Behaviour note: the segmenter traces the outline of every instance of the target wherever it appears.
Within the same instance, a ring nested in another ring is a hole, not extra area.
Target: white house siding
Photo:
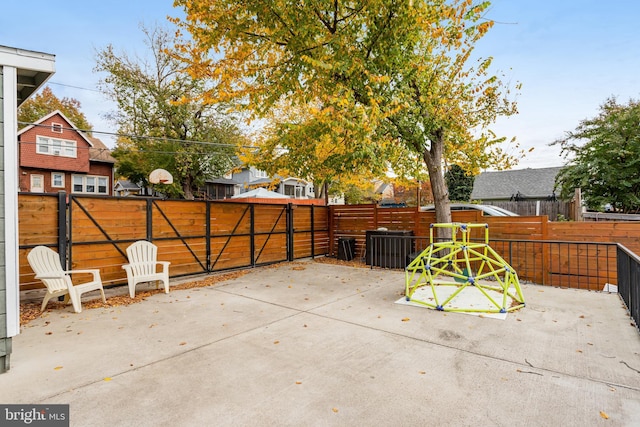
[[[22,88],[21,96],[28,97],[44,84],[53,73],[55,59],[52,55],[0,46],[0,374],[9,369],[12,344],[11,338],[19,333],[20,327],[19,309],[20,305],[18,250],[18,165],[17,122],[18,92],[21,88],[18,78],[29,80],[31,84]]]

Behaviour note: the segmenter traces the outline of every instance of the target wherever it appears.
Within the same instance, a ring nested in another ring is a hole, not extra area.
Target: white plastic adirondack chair
[[[37,246],[29,252],[27,258],[31,267],[36,274],[35,278],[41,280],[45,285],[47,289],[41,309],[43,312],[47,303],[53,297],[67,295],[71,302],[76,313],[82,312],[81,297],[83,293],[95,290],[100,290],[103,300],[106,304],[106,300],[101,280],[99,269],[74,270],[66,271],[62,269],[59,254],[47,247],[43,246]],[[93,274],[93,279],[88,282],[74,285],[71,279],[71,274]]]
[[[143,282],[160,281],[164,283],[165,293],[169,293],[169,268],[170,262],[166,261],[157,261],[157,246],[145,240],[134,242],[126,249],[129,263],[121,267],[126,270],[130,296],[131,298],[135,298],[135,285]],[[161,266],[161,271],[157,271],[157,266]]]

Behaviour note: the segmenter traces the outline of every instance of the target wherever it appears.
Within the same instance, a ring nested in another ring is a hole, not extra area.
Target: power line
[[[181,152],[175,151],[154,150],[140,149],[134,150],[130,149],[126,149],[122,151],[131,152],[135,152],[143,154],[162,154],[173,155],[182,154]],[[90,150],[97,151],[101,153],[107,153],[111,154],[112,150],[108,148],[84,147],[73,147],[77,151],[86,150]],[[38,145],[38,142],[24,141],[17,141],[21,145]],[[65,157],[64,155],[60,155],[60,157]],[[223,154],[226,155],[228,158],[228,154]]]
[[[78,86],[70,85],[62,83],[49,81],[47,84],[57,85],[60,86],[72,88],[82,90],[90,91],[99,93],[103,93],[100,90],[82,87]]]
[[[161,141],[186,143],[215,146],[234,147],[257,149],[258,147],[250,145],[241,145],[213,142],[189,140],[164,137],[158,137],[130,134],[126,134],[114,132],[98,131],[90,129],[89,130],[66,127],[60,127],[61,130],[67,130],[84,133],[86,134],[93,133],[112,136],[136,139],[158,140]],[[37,127],[50,128],[50,125],[18,121],[18,124]]]

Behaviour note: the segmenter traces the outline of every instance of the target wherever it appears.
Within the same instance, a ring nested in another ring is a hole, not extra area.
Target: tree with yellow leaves
[[[410,174],[426,166],[431,184],[438,222],[451,222],[448,194],[443,173],[444,162],[462,164],[467,171],[489,166],[503,167],[516,160],[500,151],[499,143],[505,140],[497,137],[488,129],[498,116],[516,114],[516,107],[500,77],[489,73],[491,59],[474,60],[472,54],[475,44],[492,27],[493,22],[484,18],[489,2],[474,3],[470,0],[322,0],[306,1],[276,0],[216,1],[176,0],[174,4],[185,11],[185,18],[172,20],[184,31],[189,33],[191,42],[177,46],[192,75],[208,77],[213,83],[206,97],[212,102],[235,101],[259,118],[269,118],[271,125],[264,135],[259,153],[273,167],[284,167],[298,175],[326,179],[346,173],[382,173],[390,167],[397,173]]]
[[[23,103],[18,109],[18,129],[21,129],[41,119],[47,115],[57,110],[61,111],[78,129],[85,131],[91,136],[92,125],[87,120],[86,116],[81,111],[81,104],[77,99],[65,97],[60,100],[53,92],[48,85],[43,90]]]

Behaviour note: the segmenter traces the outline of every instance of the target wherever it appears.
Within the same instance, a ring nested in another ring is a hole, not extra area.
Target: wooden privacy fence
[[[328,208],[324,206],[285,204],[260,204],[241,202],[165,200],[149,198],[122,198],[67,195],[61,194],[19,194],[19,237],[20,287],[24,290],[43,286],[35,278],[26,258],[28,251],[39,244],[55,248],[61,254],[64,264],[71,269],[99,268],[105,285],[126,282],[126,276],[121,266],[127,262],[126,247],[136,240],[150,240],[159,247],[159,259],[171,262],[170,273],[172,277],[262,265],[327,254],[329,249]]]
[[[633,252],[640,253],[640,223],[622,222],[549,222],[546,216],[493,217],[484,215],[478,211],[453,211],[452,216],[454,222],[467,223],[488,223],[491,246],[516,269],[521,279],[540,284],[597,290],[601,289],[605,283],[617,283],[615,243],[620,243]],[[337,254],[339,238],[355,238],[356,257],[365,260],[367,247],[366,231],[382,227],[389,230],[408,231],[423,239],[413,239],[416,251],[428,244],[429,228],[435,220],[435,212],[421,212],[414,208],[380,208],[375,205],[353,205],[349,206],[330,206],[331,254]]]
[[[25,257],[29,250],[38,245],[50,246],[61,253],[69,268],[100,268],[104,284],[124,283],[125,276],[121,266],[126,262],[125,249],[131,243],[142,238],[159,245],[159,259],[171,261],[171,276],[180,276],[254,266],[328,254],[337,255],[339,238],[355,238],[355,256],[364,260],[366,249],[366,232],[380,228],[409,231],[415,236],[429,236],[430,225],[436,220],[434,212],[420,212],[414,208],[379,208],[375,205],[320,206],[287,204],[260,204],[241,202],[186,201],[133,198],[20,193],[19,198],[19,222],[20,280],[21,290],[43,286],[34,277]],[[455,211],[452,221],[464,223],[488,223],[492,247],[511,263],[522,279],[541,284],[601,290],[603,282],[616,283],[616,258],[613,243],[620,243],[636,254],[640,253],[640,222],[549,222],[546,216],[488,217],[477,211]]]

